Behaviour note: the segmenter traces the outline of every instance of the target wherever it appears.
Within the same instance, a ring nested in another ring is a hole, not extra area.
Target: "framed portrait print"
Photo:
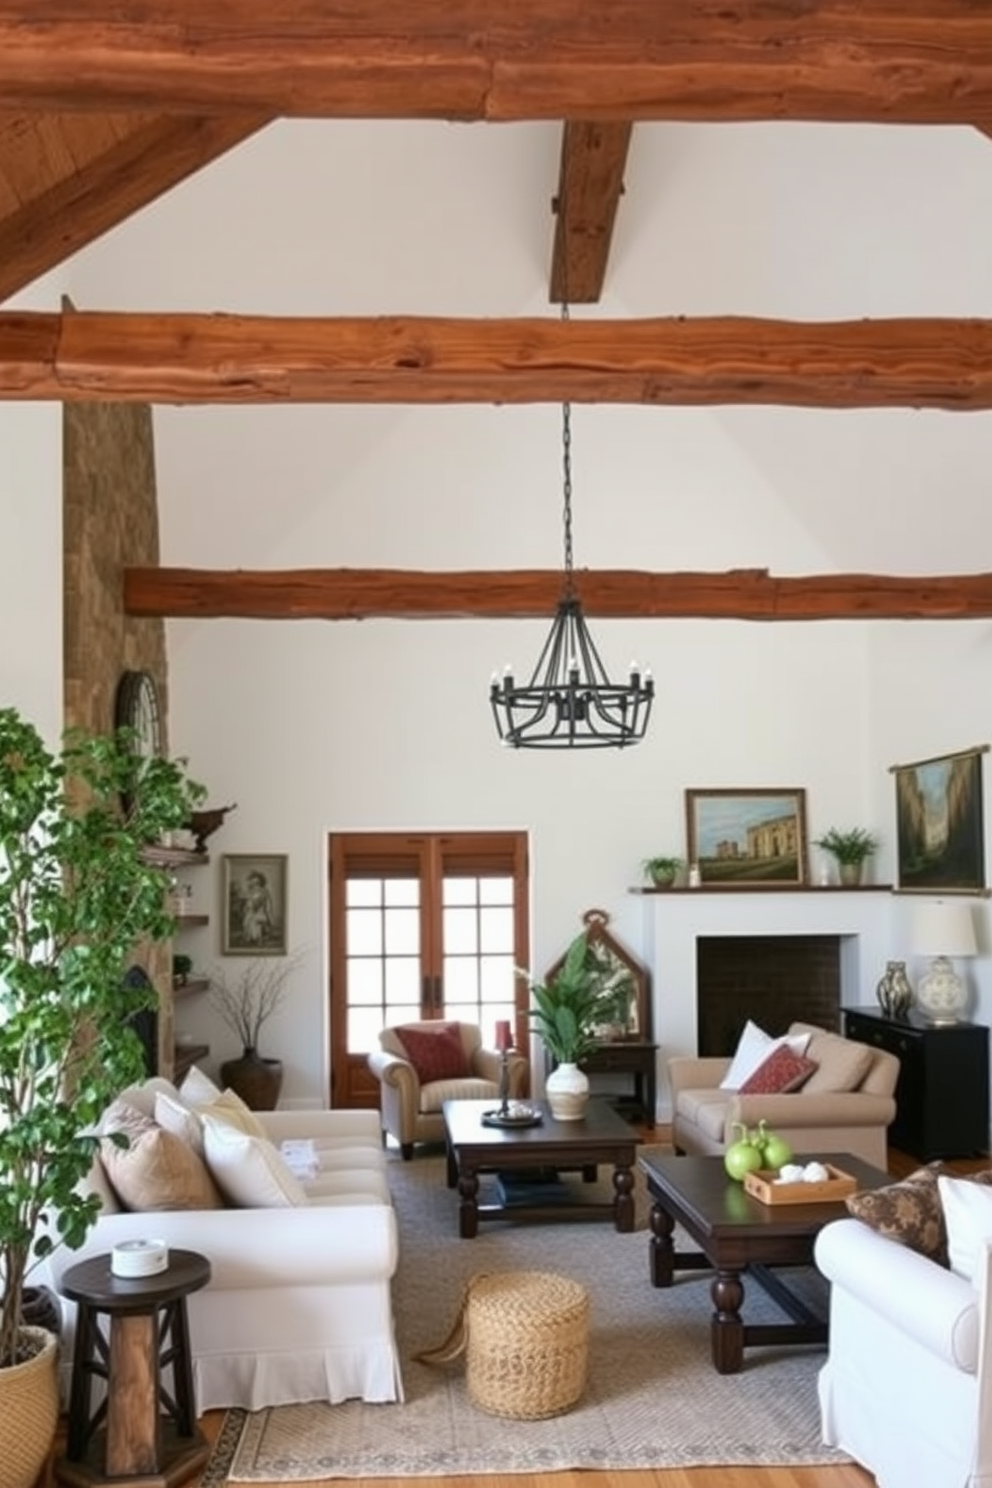
[[[804,788],[730,789],[690,789],[686,791],[687,845],[689,862],[698,868],[701,885],[729,889],[780,888],[801,885],[808,881],[805,792]]]
[[[988,750],[988,745],[891,768],[896,785],[897,892],[940,894],[987,894],[984,843],[982,757]]]
[[[285,955],[287,951],[287,860],[286,854],[228,855],[222,857],[222,918],[221,951],[223,955]]]

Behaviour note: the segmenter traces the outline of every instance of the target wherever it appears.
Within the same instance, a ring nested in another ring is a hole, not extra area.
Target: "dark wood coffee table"
[[[758,1345],[826,1343],[828,1320],[816,1314],[769,1268],[812,1265],[814,1240],[823,1226],[847,1213],[843,1202],[775,1205],[762,1204],[726,1175],[722,1158],[664,1155],[639,1160],[652,1199],[650,1257],[651,1279],[655,1287],[671,1287],[676,1270],[710,1269],[715,1273],[709,1290],[714,1309],[711,1321],[712,1360],[718,1373],[739,1372],[745,1347]],[[742,1317],[745,1271],[759,1282],[792,1321],[787,1323],[749,1324]],[[892,1182],[891,1175],[845,1153],[818,1154],[819,1158],[854,1176],[862,1189],[874,1189]],[[672,1233],[678,1222],[698,1245],[700,1251],[676,1252]]]
[[[459,1231],[461,1238],[475,1238],[480,1220],[498,1219],[525,1222],[612,1219],[618,1231],[629,1232],[634,1228],[633,1171],[639,1136],[603,1099],[592,1098],[582,1122],[556,1122],[545,1103],[538,1101],[527,1102],[542,1112],[541,1124],[524,1128],[504,1129],[485,1126],[480,1118],[496,1104],[492,1100],[444,1102],[443,1110],[446,1138],[448,1187],[459,1189]],[[581,1185],[575,1185],[575,1196],[542,1203],[538,1185],[534,1202],[513,1203],[479,1202],[479,1175],[494,1173],[520,1174],[532,1170],[581,1171],[586,1182],[594,1182],[598,1164],[613,1165],[613,1201],[601,1202],[582,1196]]]

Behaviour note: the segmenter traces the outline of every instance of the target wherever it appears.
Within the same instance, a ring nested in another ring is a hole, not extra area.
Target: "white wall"
[[[871,628],[854,623],[603,622],[593,628],[609,667],[624,670],[632,656],[653,669],[659,694],[649,739],[624,755],[508,754],[497,744],[487,702],[489,676],[511,658],[520,673],[533,663],[547,627],[536,622],[183,623],[169,623],[172,740],[219,804],[238,801],[213,850],[288,852],[291,942],[309,953],[269,1039],[287,1064],[286,1099],[319,1103],[326,1095],[324,840],[329,831],[353,828],[527,827],[532,839],[534,968],[547,968],[594,904],[614,915],[613,929],[636,952],[645,949],[640,899],[627,893],[648,854],[684,849],[684,790],[691,786],[805,786],[811,838],[831,825],[867,824],[883,837],[876,877],[892,877],[894,809],[888,763],[977,742],[988,732],[983,667],[987,626]],[[62,285],[82,308],[198,309],[323,314],[394,312],[505,315],[545,313],[557,126],[278,125],[202,173],[65,266]],[[604,303],[576,315],[748,313],[809,319],[859,315],[989,313],[992,215],[985,190],[990,146],[976,131],[750,126],[724,129],[638,126]],[[576,566],[664,569],[767,567],[774,573],[986,567],[987,474],[992,465],[992,419],[770,409],[595,408],[573,410]],[[419,568],[556,566],[562,557],[559,411],[553,408],[303,408],[157,409],[156,426],[163,563],[197,567],[396,566]],[[188,999],[180,1018],[222,1057],[234,1049],[201,1000]],[[655,1012],[663,1048],[674,1021],[665,1002]],[[196,889],[216,903],[216,881]]]
[[[14,707],[37,726],[50,747],[58,744],[63,724],[62,605],[62,412],[60,404],[0,403],[0,636],[0,707]],[[42,281],[30,292],[10,302],[10,308],[30,309],[48,307],[52,294],[51,285]]]

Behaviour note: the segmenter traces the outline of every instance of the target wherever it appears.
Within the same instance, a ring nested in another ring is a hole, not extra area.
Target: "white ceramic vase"
[[[589,1079],[576,1063],[559,1063],[545,1080],[545,1091],[552,1116],[559,1121],[578,1121],[583,1119],[589,1096]]]

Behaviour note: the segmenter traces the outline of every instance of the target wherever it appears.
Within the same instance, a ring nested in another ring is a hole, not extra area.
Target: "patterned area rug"
[[[412,1163],[391,1162],[390,1175],[400,1224],[401,1260],[393,1291],[406,1394],[404,1405],[308,1404],[251,1413],[230,1411],[202,1483],[207,1488],[230,1482],[293,1482],[334,1477],[422,1476],[726,1465],[819,1464],[850,1460],[820,1443],[816,1382],[824,1351],[808,1347],[748,1349],[740,1374],[720,1377],[710,1363],[708,1278],[705,1273],[684,1273],[672,1289],[655,1290],[649,1280],[646,1194],[638,1176],[638,1230],[619,1236],[608,1223],[485,1224],[472,1242],[457,1239],[457,1196],[446,1187],[443,1158],[419,1153]],[[511,1269],[556,1271],[584,1283],[591,1297],[589,1380],[581,1402],[569,1413],[543,1421],[506,1420],[488,1415],[469,1402],[463,1362],[437,1368],[414,1362],[414,1354],[442,1344],[456,1316],[465,1285],[473,1274]],[[745,1298],[746,1319],[781,1322],[782,1316],[756,1284]],[[814,1291],[824,1284],[811,1272],[803,1280]]]

